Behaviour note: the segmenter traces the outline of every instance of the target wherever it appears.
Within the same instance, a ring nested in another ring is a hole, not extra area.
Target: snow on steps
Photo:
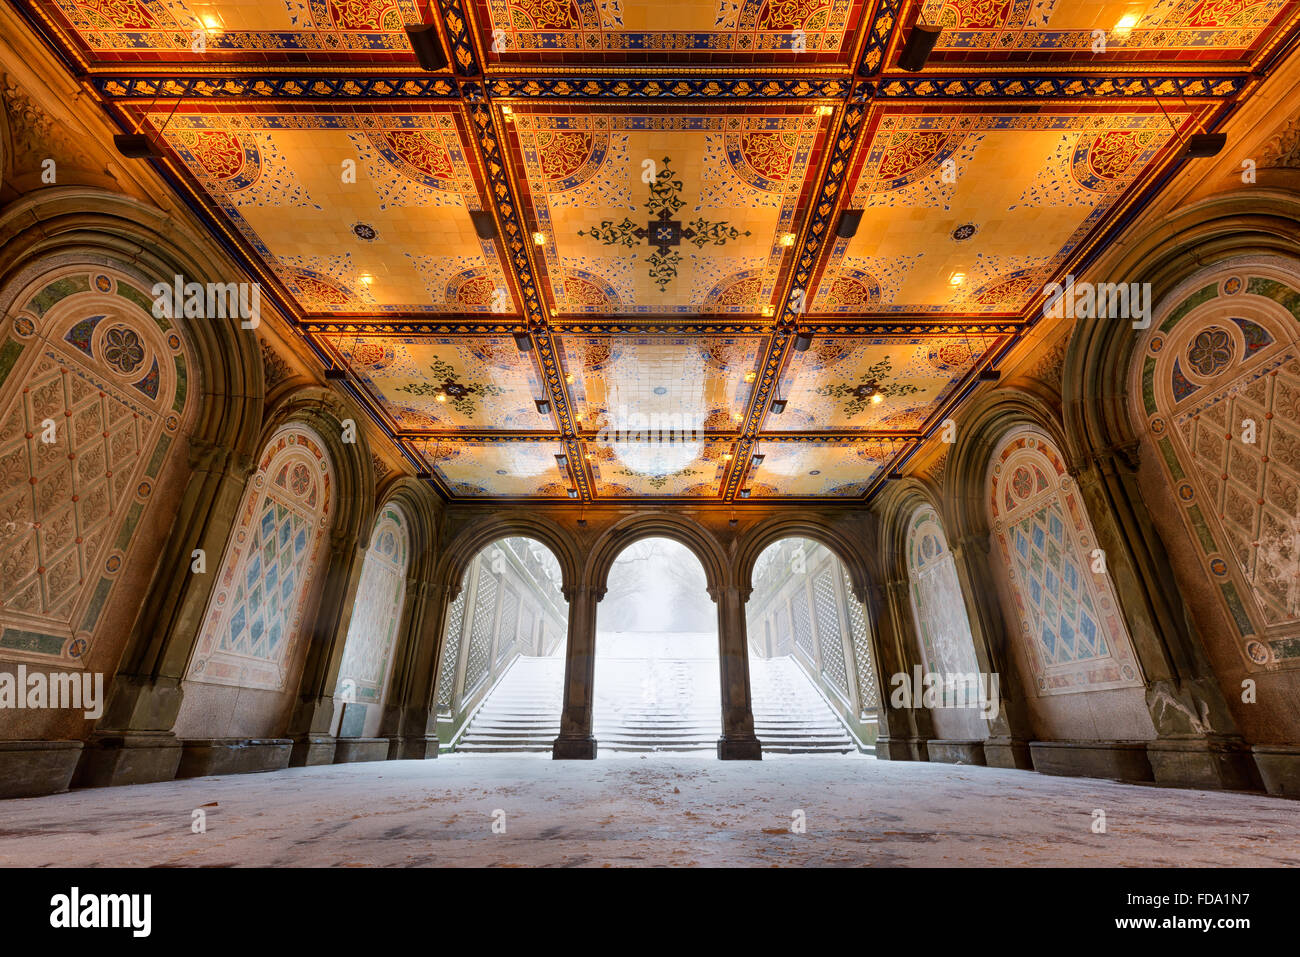
[[[714,751],[720,733],[719,678],[717,657],[674,658],[597,656],[593,732],[602,750],[671,752]],[[487,753],[548,752],[560,730],[564,657],[519,657],[475,715],[455,747],[456,752]],[[857,749],[839,719],[795,662],[788,658],[766,660],[750,658],[750,669],[756,733],[768,753],[850,753]],[[640,650],[625,644],[617,651]]]

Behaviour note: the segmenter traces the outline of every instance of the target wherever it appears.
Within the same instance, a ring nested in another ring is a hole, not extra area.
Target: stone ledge
[[[1157,782],[1182,787],[1233,790],[1260,790],[1262,786],[1258,767],[1247,747],[1238,740],[1196,738],[1192,739],[1165,739],[1148,742],[1147,753]]]
[[[379,761],[387,760],[389,752],[389,738],[339,738],[336,743],[334,754],[334,763],[345,763]]]
[[[1265,789],[1270,794],[1292,797],[1300,797],[1300,747],[1295,746],[1256,744],[1251,749]]]
[[[985,766],[986,762],[983,740],[957,740],[931,739],[926,742],[929,762]]]
[[[737,738],[728,738],[724,736],[717,740],[717,757],[721,760],[762,760],[762,755],[761,743],[757,737]]]
[[[1147,752],[1148,741],[1030,741],[1029,746],[1034,769],[1043,774],[1105,778],[1127,781],[1154,781],[1154,774]]]
[[[62,741],[11,740],[0,742],[0,798],[34,797],[67,791],[83,750],[83,742],[70,740]]]
[[[284,769],[288,767],[293,743],[291,739],[263,739],[224,738],[220,739],[186,739],[182,742],[183,750],[176,777],[181,778],[243,773]]]
[[[181,741],[168,731],[143,731],[139,732],[98,732],[92,735],[84,750],[73,784],[78,787],[98,787],[160,782],[174,779],[182,754]]]

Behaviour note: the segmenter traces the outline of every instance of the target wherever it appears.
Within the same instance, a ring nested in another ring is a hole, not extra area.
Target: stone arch
[[[1208,263],[1243,257],[1279,256],[1300,260],[1300,197],[1286,191],[1255,187],[1214,195],[1181,209],[1159,227],[1120,247],[1119,255],[1096,270],[1116,282],[1151,282],[1153,304],[1166,303],[1173,292]],[[1128,322],[1078,322],[1071,333],[1062,369],[1062,416],[1066,444],[1062,450],[1074,461],[1106,450],[1130,448],[1137,438],[1127,404],[1129,357],[1138,335]]]
[[[911,517],[920,506],[927,505],[933,507],[946,522],[940,490],[929,479],[916,476],[909,476],[889,484],[872,508],[881,518],[877,531],[876,544],[877,559],[882,577],[899,581],[906,576],[906,539]]]
[[[776,515],[762,521],[745,531],[735,558],[736,582],[746,599],[752,587],[754,566],[762,552],[771,545],[785,538],[807,538],[822,544],[838,558],[848,572],[857,601],[865,602],[872,579],[878,568],[863,544],[868,538],[868,528],[853,529],[840,523],[825,522],[813,517],[794,515]]]
[[[942,501],[945,507],[942,512],[950,541],[954,544],[969,537],[988,542],[990,526],[984,504],[985,475],[995,448],[1007,432],[1019,426],[1032,425],[1045,432],[1059,449],[1064,445],[1065,437],[1057,410],[1040,395],[1020,389],[1004,387],[981,396],[960,418],[957,440],[949,454],[944,476]]]
[[[167,514],[185,486],[185,446],[200,406],[191,340],[176,323],[151,315],[148,285],[129,264],[83,252],[60,254],[5,275],[0,285],[4,308],[0,324],[0,523],[0,597],[7,616],[0,634],[0,655],[41,666],[113,671],[145,594],[136,584],[139,562],[155,554],[168,533]],[[83,720],[52,714],[47,717],[63,735],[82,737]]]
[[[244,493],[215,576],[216,580],[185,675],[187,688],[176,726],[181,736],[264,736],[278,733],[289,698],[296,687],[303,646],[309,640],[313,618],[312,597],[320,595],[333,550],[329,532],[340,497],[335,468],[323,438],[303,421],[290,420],[271,431]]]
[[[603,532],[592,546],[584,571],[583,581],[594,590],[598,598],[604,595],[611,567],[625,548],[636,541],[653,537],[665,538],[678,542],[692,551],[703,567],[710,596],[714,601],[718,601],[722,589],[732,583],[725,554],[717,539],[706,528],[687,517],[670,513],[652,512],[632,516],[617,522]]]
[[[362,424],[365,418],[354,404],[330,389],[314,386],[297,390],[286,396],[268,411],[262,429],[262,448],[275,432],[287,425],[295,423],[312,428],[323,442],[335,471],[337,507],[330,529],[336,540],[346,539],[355,543],[367,541],[373,519],[375,498],[374,477],[368,444]],[[345,423],[350,419],[355,425],[355,441],[344,442]]]
[[[437,580],[445,583],[449,603],[459,595],[468,566],[482,550],[498,540],[511,537],[523,537],[536,540],[548,548],[559,563],[566,600],[572,600],[572,594],[580,580],[576,543],[565,529],[549,518],[523,512],[509,512],[485,516],[464,527],[448,540],[437,564]]]
[[[157,282],[173,282],[176,274],[201,283],[224,281],[235,270],[208,255],[205,242],[169,214],[124,195],[83,187],[48,187],[8,205],[0,215],[0,314],[10,314],[26,289],[51,269],[80,265],[116,268],[140,283],[146,292]],[[190,442],[231,450],[250,459],[256,454],[260,432],[264,382],[256,335],[235,322],[177,321],[192,351],[197,380],[194,386],[202,397]]]
[[[410,567],[413,556],[410,520],[400,504],[390,500],[377,509],[373,528],[367,544],[334,687],[336,704],[359,706],[361,719],[357,727],[351,726],[351,712],[344,711],[340,735],[371,737],[379,730],[398,655]]]

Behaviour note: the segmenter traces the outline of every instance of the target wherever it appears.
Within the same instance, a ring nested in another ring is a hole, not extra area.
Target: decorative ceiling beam
[[[1083,100],[1182,97],[1222,100],[1239,96],[1254,79],[1244,71],[1213,75],[1067,75],[1053,74],[997,76],[930,75],[890,78],[862,84],[859,91],[879,99]],[[353,100],[455,100],[463,98],[465,81],[438,75],[387,75],[323,76],[308,74],[221,76],[187,74],[183,67],[172,75],[95,75],[91,82],[105,99],[160,99],[179,96],[200,99],[291,99],[298,102]],[[667,80],[660,75],[612,77],[501,77],[471,84],[495,98],[590,100],[630,99],[655,101],[739,99],[768,100],[844,100],[852,84],[847,78],[768,76],[759,73],[738,77],[693,76]]]

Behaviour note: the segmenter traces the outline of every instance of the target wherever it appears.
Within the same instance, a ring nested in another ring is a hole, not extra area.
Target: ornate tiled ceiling
[[[423,474],[451,499],[710,500],[723,503],[861,501],[899,470],[1037,319],[1044,285],[1081,270],[1176,170],[1187,134],[1214,129],[1258,84],[1297,35],[1298,0],[1004,0],[691,0],[669,4],[645,0],[27,0],[23,12],[127,129],[149,132],[163,153],[154,163]],[[898,53],[917,18],[945,28],[924,71],[900,71]],[[433,23],[449,66],[420,70],[402,28]],[[843,209],[863,211],[856,235],[835,235]],[[487,212],[495,235],[482,239],[471,214]],[[813,335],[807,352],[793,349],[796,331]]]

